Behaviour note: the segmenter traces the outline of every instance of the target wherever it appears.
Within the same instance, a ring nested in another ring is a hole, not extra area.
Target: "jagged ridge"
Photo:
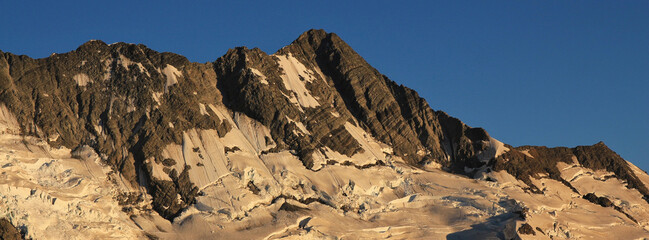
[[[609,149],[601,146],[546,150],[541,147],[522,147],[494,157],[488,166],[479,156],[490,149],[491,138],[484,129],[470,127],[440,111],[435,111],[415,91],[392,81],[372,67],[337,35],[319,30],[309,30],[289,45],[271,56],[258,49],[234,48],[212,63],[201,64],[189,62],[186,58],[172,53],[159,53],[140,45],[120,43],[108,45],[100,41],[91,41],[68,53],[37,59],[0,52],[0,99],[18,119],[23,133],[46,138],[52,146],[63,146],[73,149],[88,144],[135,187],[144,186],[154,198],[153,207],[163,216],[170,219],[192,203],[200,190],[187,178],[187,170],[197,166],[183,166],[181,170],[171,169],[167,172],[171,181],[153,178],[152,163],[163,163],[162,151],[167,144],[183,144],[183,133],[192,129],[215,129],[222,138],[233,128],[209,106],[224,106],[234,112],[242,112],[269,128],[272,136],[266,143],[276,143],[275,147],[264,151],[294,150],[305,166],[314,170],[329,163],[333,151],[348,157],[365,153],[375,155],[378,164],[382,155],[400,156],[415,167],[435,162],[452,172],[473,175],[475,171],[465,171],[487,166],[495,170],[506,170],[532,187],[529,177],[544,171],[557,180],[556,161],[569,162],[572,153],[585,168],[611,170],[647,197],[647,188],[629,168],[626,162]],[[368,152],[350,130],[355,127],[363,128],[379,141],[390,146],[393,151]],[[535,149],[533,162],[519,151]],[[300,83],[289,76],[296,69]]]

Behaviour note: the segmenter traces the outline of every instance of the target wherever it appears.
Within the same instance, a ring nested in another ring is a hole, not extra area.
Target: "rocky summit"
[[[623,159],[602,142],[589,146],[548,148],[536,146],[510,146],[490,136],[484,129],[471,127],[441,111],[435,110],[415,91],[395,82],[372,67],[336,34],[310,29],[285,47],[270,55],[256,48],[236,47],[211,63],[194,63],[177,54],[157,52],[141,44],[113,43],[92,40],[70,52],[39,59],[0,51],[0,237],[8,239],[351,239],[380,238],[413,239],[640,239],[649,237],[649,174]]]

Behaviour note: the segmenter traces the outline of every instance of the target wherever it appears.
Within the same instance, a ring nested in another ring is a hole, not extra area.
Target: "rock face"
[[[574,163],[586,168],[594,170],[601,170],[614,173],[614,177],[618,178],[626,182],[626,187],[636,189],[645,199],[649,201],[649,191],[646,186],[636,175],[629,164],[617,154],[606,146],[603,141],[591,146],[580,146],[573,148],[567,148],[563,147],[553,148],[529,146],[525,146],[514,148],[493,160],[489,165],[489,168],[498,171],[505,170],[527,184],[534,191],[539,191],[538,187],[532,183],[531,178],[543,174],[547,175],[551,178],[562,182],[578,193],[577,189],[574,189],[561,175],[561,171],[556,164],[560,162],[568,164]]]
[[[536,235],[536,234],[534,230],[528,223],[524,224],[518,229],[518,233],[526,235]]]
[[[230,51],[215,63],[218,75],[223,76],[218,83],[225,98],[225,104],[235,110],[243,112],[269,126],[278,142],[286,142],[288,147],[299,152],[306,166],[313,167],[312,153],[325,147],[349,156],[363,150],[344,128],[345,122],[351,122],[366,130],[378,140],[391,146],[395,153],[413,164],[437,162],[458,172],[464,171],[464,165],[476,165],[476,154],[486,148],[482,141],[489,141],[489,135],[483,130],[470,127],[440,111],[436,112],[429,107],[428,103],[413,90],[397,84],[378,72],[335,34],[317,30],[310,30],[302,35],[290,45],[270,56],[257,49],[238,48]],[[293,136],[286,133],[293,119],[301,120],[311,135]],[[298,91],[290,91],[302,83]]]
[[[569,227],[570,217],[558,216],[557,211],[583,214],[598,206],[606,207],[602,219],[612,219],[632,237],[644,235],[649,221],[647,175],[601,143],[573,148],[515,147],[501,143],[481,128],[472,128],[441,111],[435,111],[413,90],[392,81],[371,66],[336,34],[318,30],[308,30],[287,46],[270,55],[256,48],[237,47],[211,63],[193,63],[174,53],[159,53],[142,45],[89,41],[74,51],[39,59],[0,52],[0,132],[13,142],[0,143],[15,149],[15,137],[39,139],[54,150],[37,151],[27,147],[21,154],[53,157],[55,151],[67,151],[60,160],[73,158],[107,165],[112,187],[104,186],[96,176],[85,176],[86,181],[96,182],[114,195],[114,200],[138,227],[128,234],[176,239],[178,233],[187,233],[196,238],[213,237],[210,233],[220,231],[219,239],[237,236],[280,238],[285,236],[324,237],[342,235],[371,238],[399,233],[411,238],[436,236],[451,239],[487,236],[513,238],[520,234],[561,238],[575,235],[603,237],[607,234],[582,229],[598,229],[599,223],[586,223],[590,228]],[[12,174],[32,169],[32,161],[21,165],[23,157],[4,163],[3,170]],[[321,225],[322,221],[343,221],[366,230],[342,232],[335,229],[346,225]],[[439,214],[447,217],[423,223],[408,221],[401,212],[428,219]],[[376,226],[393,225],[404,222],[403,230],[382,229]],[[22,189],[25,185],[7,180],[8,189]],[[41,189],[67,188],[37,182]],[[41,232],[26,226],[28,235],[36,238]],[[593,181],[608,184],[606,189],[595,189]],[[123,219],[111,211],[106,219]],[[431,208],[431,212],[421,213],[417,208]],[[134,227],[119,221],[120,228]],[[450,225],[441,231],[435,226]],[[18,201],[6,201],[19,207]],[[559,202],[553,194],[563,196]],[[24,146],[40,146],[35,142]],[[22,191],[15,196],[25,197]],[[275,222],[267,226],[260,223]]]
[[[117,43],[109,46],[100,41],[90,41],[72,52],[35,60],[27,57],[4,53],[0,55],[0,99],[16,117],[24,134],[45,138],[52,147],[62,146],[72,149],[85,145],[90,146],[132,185],[149,187],[152,192],[161,192],[156,190],[164,187],[164,192],[174,197],[181,192],[191,195],[191,185],[159,181],[148,177],[146,160],[161,162],[160,149],[167,143],[181,143],[183,131],[191,128],[216,129],[224,133],[230,128],[217,118],[210,118],[201,113],[199,102],[214,103],[220,99],[215,85],[216,77],[211,66],[191,63],[181,56],[169,53],[158,53],[140,45]],[[154,201],[157,209],[165,216],[171,217],[192,202],[173,203]],[[183,200],[191,201],[192,197],[186,196]]]
[[[10,223],[6,218],[2,218],[1,220],[0,218],[0,239],[7,240],[18,240],[23,239],[21,235],[19,230]]]

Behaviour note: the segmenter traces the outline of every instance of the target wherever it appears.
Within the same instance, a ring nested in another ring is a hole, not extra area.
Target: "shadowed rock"
[[[24,238],[21,235],[19,230],[5,218],[1,218],[0,221],[0,239],[7,240],[19,240]]]

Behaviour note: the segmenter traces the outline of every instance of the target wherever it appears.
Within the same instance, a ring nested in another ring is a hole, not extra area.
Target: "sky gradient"
[[[450,2],[412,1],[328,1],[321,3],[308,3],[301,1],[242,1],[234,3],[221,3],[217,1],[196,1],[190,4],[179,1],[108,1],[104,2],[68,1],[45,2],[5,1],[0,4],[0,50],[38,58],[73,50],[90,39],[99,39],[108,43],[119,42],[142,43],[155,50],[178,53],[195,62],[214,61],[229,49],[238,46],[258,47],[270,54],[291,42],[304,31],[314,28],[336,33],[378,70],[395,81],[418,91],[435,110],[442,110],[472,126],[485,128],[491,136],[514,146],[529,145],[564,146],[590,145],[602,141],[623,157],[645,170],[649,167],[649,1],[454,1]]]

